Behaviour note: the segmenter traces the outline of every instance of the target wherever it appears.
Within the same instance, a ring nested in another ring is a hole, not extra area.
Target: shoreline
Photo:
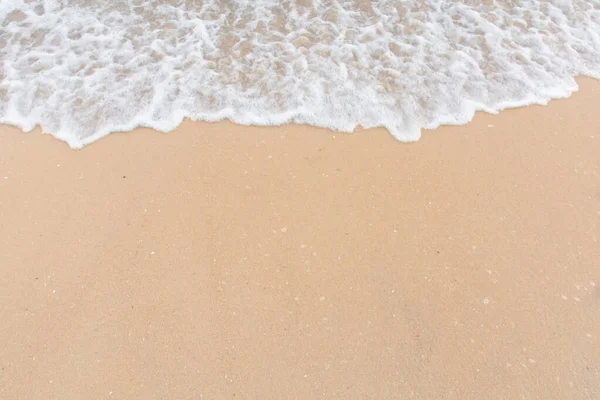
[[[580,75],[575,78],[575,88],[569,92],[570,89],[563,89],[569,93],[565,95],[554,95],[544,100],[539,100],[535,102],[512,102],[499,106],[492,110],[488,107],[476,107],[467,122],[453,123],[440,122],[434,127],[423,127],[418,138],[403,140],[394,136],[388,129],[382,126],[371,128],[365,128],[358,123],[352,131],[335,130],[324,126],[293,122],[288,118],[286,122],[269,124],[245,123],[238,119],[233,120],[229,117],[224,117],[217,120],[194,120],[189,117],[183,117],[177,124],[167,123],[162,125],[173,125],[175,128],[161,129],[146,125],[132,125],[128,129],[95,135],[77,142],[73,142],[64,137],[59,137],[49,132],[43,132],[39,124],[26,131],[19,124],[0,123],[0,127],[20,129],[24,133],[28,133],[49,135],[62,142],[67,143],[72,150],[79,150],[113,134],[123,134],[138,130],[150,130],[165,134],[178,131],[183,123],[201,124],[199,125],[229,123],[240,127],[253,128],[278,128],[288,126],[300,126],[310,129],[323,130],[339,134],[353,134],[366,130],[383,130],[399,142],[404,143],[418,142],[425,133],[443,128],[468,125],[479,114],[497,115],[510,110],[536,106],[545,106],[553,101],[567,99],[580,90],[580,82],[593,80],[600,81],[600,77],[596,78],[589,76]],[[303,118],[303,115],[297,115],[291,119]]]

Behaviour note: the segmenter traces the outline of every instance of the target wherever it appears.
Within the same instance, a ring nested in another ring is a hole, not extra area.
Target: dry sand
[[[176,132],[162,134],[147,130],[112,135],[77,152],[48,135],[24,134],[14,128],[0,127],[0,319],[0,398],[5,399],[495,399],[600,399],[600,81],[581,80],[582,90],[569,99],[492,115],[478,115],[470,125],[430,131],[416,144],[399,144],[381,129],[348,135],[300,126],[268,128],[185,122]]]

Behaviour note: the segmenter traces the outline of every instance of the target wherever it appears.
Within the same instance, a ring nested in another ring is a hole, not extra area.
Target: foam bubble
[[[289,122],[303,123],[349,132],[357,126],[386,128],[397,138],[404,141],[418,140],[422,128],[433,128],[441,124],[464,124],[479,110],[495,112],[508,107],[545,103],[552,98],[565,97],[578,88],[573,77],[583,75],[600,78],[600,3],[582,0],[460,1],[415,0],[411,1],[383,0],[120,0],[102,1],[80,0],[2,0],[0,7],[0,122],[31,130],[37,125],[76,149],[112,132],[147,126],[163,131],[173,130],[186,117],[196,120],[214,121],[228,118],[240,124],[273,125]]]

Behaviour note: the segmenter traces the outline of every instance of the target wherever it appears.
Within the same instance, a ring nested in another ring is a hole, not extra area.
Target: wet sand
[[[301,126],[271,128],[186,122],[169,135],[143,129],[128,134],[114,134],[77,152],[48,135],[24,134],[14,128],[0,127],[0,318],[0,399],[510,399],[599,399],[600,391],[600,81],[580,80],[582,90],[568,99],[493,115],[479,114],[469,125],[428,131],[418,143],[400,144],[383,130],[368,130],[349,135]]]

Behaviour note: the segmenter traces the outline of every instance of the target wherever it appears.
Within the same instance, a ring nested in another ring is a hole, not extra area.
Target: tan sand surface
[[[186,122],[173,133],[163,134],[144,129],[111,136],[76,152],[49,135],[25,134],[14,128],[0,127],[0,399],[478,399],[600,399],[600,81],[581,80],[582,90],[568,99],[493,115],[479,114],[469,125],[428,131],[417,144],[400,144],[381,129],[347,135],[301,126],[271,128]]]

